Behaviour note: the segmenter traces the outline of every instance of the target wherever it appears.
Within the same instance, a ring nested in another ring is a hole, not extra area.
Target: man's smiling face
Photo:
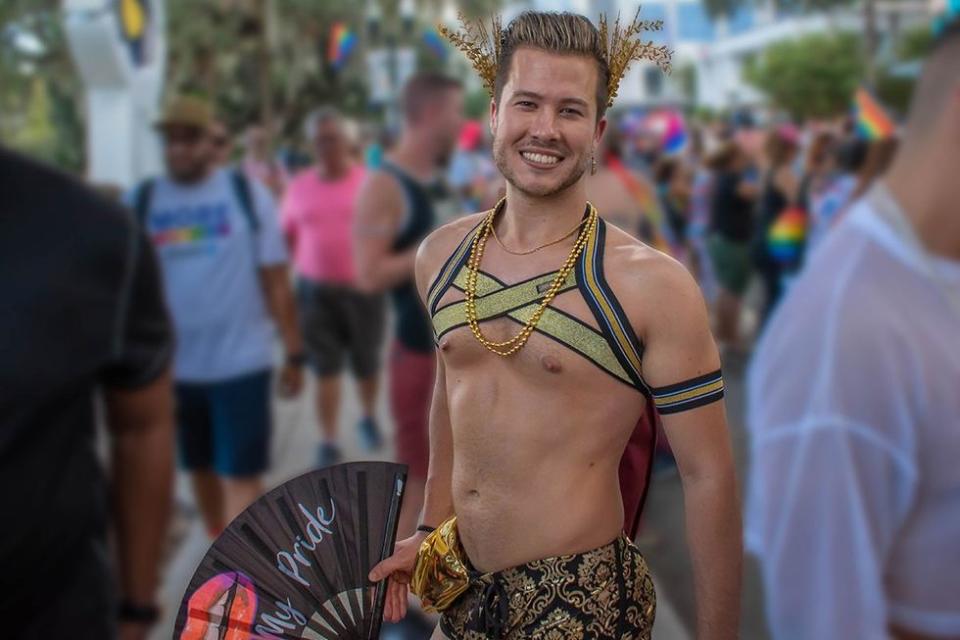
[[[597,96],[598,66],[596,61],[587,56],[556,53],[522,46],[511,55],[509,74],[498,101],[493,102],[491,108],[491,125],[494,135],[493,153],[498,168],[512,186],[530,196],[547,197],[563,191],[578,182],[590,165],[592,155],[606,125],[606,119],[597,120]]]

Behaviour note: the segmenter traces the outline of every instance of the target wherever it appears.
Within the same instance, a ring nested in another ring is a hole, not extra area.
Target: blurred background
[[[728,414],[742,483],[749,472],[745,406],[745,371],[768,314],[803,267],[803,257],[886,169],[897,145],[897,130],[934,37],[933,23],[948,7],[928,0],[650,0],[642,4],[641,18],[663,21],[663,28],[644,36],[673,50],[672,74],[666,75],[651,64],[634,64],[619,87],[601,172],[623,192],[604,206],[613,221],[684,263],[697,278],[712,311],[726,376]],[[464,82],[463,121],[455,152],[443,172],[445,195],[437,222],[492,206],[503,187],[490,157],[487,118],[489,98],[467,60],[437,33],[437,21],[455,27],[458,12],[471,19],[501,14],[505,23],[523,9],[634,15],[635,1],[369,0],[12,0],[0,3],[0,143],[64,170],[117,197],[164,170],[162,141],[153,127],[171,96],[196,95],[212,107],[223,166],[235,166],[270,189],[283,218],[285,191],[298,174],[317,161],[315,141],[305,134],[305,123],[320,106],[339,112],[354,163],[377,168],[402,131],[401,96],[404,83],[418,71],[441,71]],[[661,450],[639,540],[658,585],[657,639],[692,638],[694,620],[692,582],[683,533],[682,489],[668,449]],[[318,465],[321,420],[316,379],[309,375],[304,394],[273,400],[274,431],[264,489]],[[178,474],[174,518],[164,556],[160,602],[164,615],[152,638],[168,638],[183,589],[210,542],[186,477]],[[357,384],[347,376],[339,417],[338,459],[393,459],[393,423],[385,392],[375,395],[374,417],[383,430],[383,445],[355,436],[353,427],[367,417]],[[761,582],[752,560],[747,567],[743,606],[743,638],[768,638]],[[733,274],[734,265],[710,249],[710,236],[718,229],[740,244],[759,243],[768,250]],[[386,629],[383,637],[426,638],[425,626]],[[787,214],[794,204],[806,214],[799,232]],[[765,187],[772,181],[784,199],[772,205]],[[749,186],[730,195],[730,182]]]

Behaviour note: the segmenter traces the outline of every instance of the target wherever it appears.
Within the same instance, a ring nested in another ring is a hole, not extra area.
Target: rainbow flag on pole
[[[328,59],[332,67],[337,70],[341,69],[344,66],[357,43],[357,38],[355,33],[343,22],[336,22],[331,29],[328,52]]]
[[[856,90],[854,101],[854,108],[857,130],[860,135],[867,140],[874,141],[887,139],[894,135],[896,128],[894,123],[887,112],[879,102],[867,89],[861,87]]]

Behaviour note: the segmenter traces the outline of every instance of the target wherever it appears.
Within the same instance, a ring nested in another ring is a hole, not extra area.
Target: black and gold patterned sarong
[[[441,610],[440,628],[450,640],[486,640],[491,638],[513,640],[629,640],[650,638],[655,612],[655,593],[646,563],[640,552],[626,536],[622,535],[611,543],[587,552],[544,559],[492,573],[475,572],[464,555],[468,581],[463,592]]]

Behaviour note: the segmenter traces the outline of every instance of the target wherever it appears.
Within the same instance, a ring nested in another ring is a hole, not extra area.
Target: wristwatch
[[[286,364],[292,366],[301,367],[307,364],[307,355],[303,352],[299,352],[295,353],[287,354],[286,360]]]
[[[118,619],[122,622],[130,622],[145,625],[152,625],[159,619],[160,611],[156,605],[147,605],[134,603],[126,600],[119,602],[118,611]]]

